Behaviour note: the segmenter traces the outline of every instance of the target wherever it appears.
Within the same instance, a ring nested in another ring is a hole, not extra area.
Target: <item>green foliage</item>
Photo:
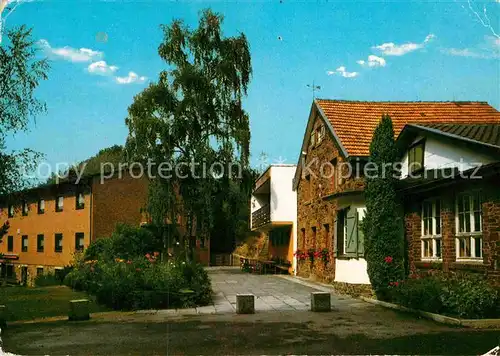
[[[496,317],[500,316],[500,295],[499,290],[494,288],[485,281],[479,278],[464,276],[455,277],[448,286],[448,292],[444,304],[446,309],[452,311],[457,315],[463,318],[479,318]]]
[[[403,282],[397,282],[397,285],[391,286],[390,294],[393,302],[413,309],[422,310],[435,313],[442,313],[444,309],[442,300],[443,290],[443,285],[441,281],[435,278],[421,278],[417,279],[410,279]]]
[[[130,259],[139,256],[143,256],[147,254],[153,254],[154,252],[162,250],[162,243],[159,237],[153,233],[150,229],[122,224],[118,224],[115,230],[110,238],[102,238],[92,242],[85,251],[83,259],[86,261],[100,259],[108,260],[117,258],[124,259]]]
[[[62,283],[61,279],[57,277],[54,273],[47,273],[45,274],[37,275],[34,282],[36,287],[38,287],[53,286],[62,284]]]
[[[404,238],[403,223],[400,204],[394,187],[395,175],[393,163],[396,162],[396,152],[392,120],[385,114],[376,129],[370,147],[370,164],[374,170],[366,179],[366,187],[365,192],[367,211],[362,227],[365,238],[365,257],[367,261],[368,274],[373,288],[378,298],[384,300],[388,298],[388,289],[391,283],[402,280],[405,274],[404,267]]]
[[[431,275],[423,277],[415,277],[399,283],[390,287],[390,293],[392,301],[401,305],[414,309],[443,314],[464,318],[494,318],[500,316],[500,295],[499,290],[491,286],[485,280],[475,276],[465,275],[459,275],[455,276],[447,275]]]
[[[115,231],[110,238],[104,238],[94,241],[85,251],[84,255],[75,255],[72,271],[66,277],[63,283],[77,290],[83,290],[95,296],[98,302],[114,309],[131,309],[177,307],[182,307],[208,304],[211,300],[211,285],[206,271],[199,265],[184,262],[180,259],[160,262],[160,254],[161,240],[149,229],[132,227],[125,225],[118,225]]]
[[[6,151],[5,138],[20,131],[27,131],[30,122],[36,115],[45,111],[45,105],[34,97],[34,93],[41,80],[46,80],[49,67],[47,60],[38,60],[38,47],[32,37],[32,30],[22,26],[7,31],[7,40],[0,45],[0,195],[8,194],[12,192],[21,190],[33,183],[28,180],[22,169],[33,170],[36,166],[36,162],[40,159],[41,155],[29,149],[18,151]]]
[[[137,257],[131,261],[122,259],[108,260],[79,261],[75,266],[74,270],[66,276],[65,284],[77,290],[84,290],[91,294],[96,296],[98,302],[114,309],[172,308],[177,307],[192,307],[198,305],[207,305],[211,300],[211,287],[208,275],[202,267],[194,264],[178,263],[171,262],[167,263],[161,263],[152,258]]]
[[[154,224],[163,224],[166,217],[175,225],[178,213],[186,217],[186,237],[191,236],[195,230],[198,235],[212,235],[223,241],[230,240],[229,251],[234,245],[235,235],[240,235],[247,226],[249,188],[252,182],[248,163],[250,138],[249,119],[242,105],[242,99],[246,94],[252,70],[248,43],[243,33],[233,37],[224,37],[221,28],[223,17],[206,9],[202,14],[197,29],[191,29],[180,20],[175,20],[169,25],[162,25],[164,38],[158,49],[159,56],[166,62],[168,69],[160,73],[158,80],[135,97],[133,104],[129,107],[126,121],[129,131],[126,147],[134,160],[149,160],[154,163],[152,173],[157,177],[150,186],[148,209]],[[158,166],[163,163],[179,169],[170,178],[158,177]],[[214,162],[223,166],[225,175],[223,179],[219,179],[220,172],[207,172],[201,166],[211,167]],[[233,162],[240,164],[242,175],[237,169],[229,175],[229,167]],[[197,164],[196,169],[191,169],[191,161]]]

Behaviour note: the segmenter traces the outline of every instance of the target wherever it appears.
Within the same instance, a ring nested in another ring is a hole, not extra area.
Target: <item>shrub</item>
[[[499,291],[491,286],[484,280],[477,277],[463,276],[458,276],[453,279],[449,285],[449,291],[446,296],[444,303],[447,310],[452,311],[456,315],[463,318],[483,318],[500,316],[500,311],[499,307],[500,301]]]
[[[208,304],[211,300],[212,291],[208,275],[201,265],[185,263],[163,263],[157,262],[154,256],[146,255],[150,257],[142,257],[131,260],[117,259],[109,261],[101,260],[95,260],[79,261],[65,279],[65,283],[73,288],[84,290],[91,294],[96,296],[97,301],[114,309],[133,309],[175,307],[182,307]]]
[[[84,252],[84,260],[91,260],[106,259],[113,258],[113,240],[110,238],[101,238],[92,242]]]
[[[36,287],[53,286],[62,284],[61,283],[61,279],[53,273],[47,273],[45,274],[37,275],[34,281]]]
[[[442,298],[444,291],[442,282],[435,278],[423,278],[419,279],[410,279],[392,286],[390,289],[390,293],[392,301],[409,308],[436,313],[440,313],[444,311]]]
[[[393,164],[396,160],[396,151],[394,139],[394,132],[392,122],[388,115],[384,115],[380,123],[376,128],[370,148],[370,162],[371,176],[366,178],[366,187],[365,191],[367,211],[362,226],[365,238],[365,256],[367,263],[367,269],[372,287],[378,299],[385,300],[390,298],[390,284],[403,279],[405,275],[404,238],[403,223],[394,184],[395,178]]]
[[[391,287],[390,294],[392,301],[401,305],[414,309],[436,313],[440,313],[463,318],[491,318],[500,316],[500,308],[499,310],[500,298],[499,291],[488,284],[485,280],[475,276],[465,275],[441,275],[437,274],[407,280]]]

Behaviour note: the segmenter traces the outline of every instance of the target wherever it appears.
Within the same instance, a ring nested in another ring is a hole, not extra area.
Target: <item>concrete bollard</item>
[[[7,313],[6,306],[4,305],[0,305],[0,327],[5,327],[7,323]]]
[[[71,300],[69,303],[69,312],[68,316],[70,321],[75,321],[88,320],[90,319],[89,308],[89,300],[85,299],[82,299],[78,300]]]
[[[326,292],[312,292],[311,295],[311,311],[316,312],[327,312],[331,311],[331,297],[330,293]]]
[[[254,295],[250,294],[237,294],[236,299],[236,313],[239,314],[254,314],[255,312],[255,300]]]

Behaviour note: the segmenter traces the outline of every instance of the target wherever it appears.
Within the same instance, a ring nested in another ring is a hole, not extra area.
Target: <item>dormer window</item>
[[[424,169],[424,153],[425,141],[421,140],[413,144],[410,148],[408,152],[408,169],[409,173],[418,173]]]

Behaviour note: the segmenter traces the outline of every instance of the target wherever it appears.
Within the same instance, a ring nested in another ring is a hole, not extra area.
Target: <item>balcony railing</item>
[[[264,205],[264,206],[252,213],[252,228],[254,229],[270,223],[271,219],[270,218],[270,204],[269,204]]]

